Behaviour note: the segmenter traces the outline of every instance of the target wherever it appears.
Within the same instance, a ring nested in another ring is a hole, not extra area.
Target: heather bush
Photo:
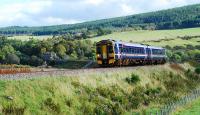
[[[200,74],[200,66],[199,66],[195,68],[195,72],[198,74]]]

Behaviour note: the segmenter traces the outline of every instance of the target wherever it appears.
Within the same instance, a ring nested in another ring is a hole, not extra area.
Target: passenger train
[[[103,40],[96,43],[96,57],[98,65],[103,66],[120,66],[129,65],[133,65],[156,64],[162,64],[166,63],[167,55],[166,57],[166,52],[164,48],[151,46],[144,45],[138,44],[128,43],[120,41],[110,40]]]

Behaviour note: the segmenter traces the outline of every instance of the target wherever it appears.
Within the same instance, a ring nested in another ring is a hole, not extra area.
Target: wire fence
[[[195,100],[200,97],[200,89],[192,91],[189,95],[183,97],[174,103],[170,103],[170,104],[165,106],[162,108],[161,109],[161,115],[169,115],[171,113],[178,107],[184,106],[189,103]]]
[[[142,115],[144,114],[147,115],[171,115],[178,107],[182,107],[191,102],[195,100],[200,97],[200,89],[195,89],[197,90],[190,91],[192,92],[187,95],[181,98],[177,101],[176,102],[172,102],[164,106],[157,110],[152,111],[143,113]],[[140,115],[140,113],[136,113],[136,115]]]

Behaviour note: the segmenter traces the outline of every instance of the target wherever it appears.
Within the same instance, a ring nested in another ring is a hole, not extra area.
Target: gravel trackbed
[[[115,72],[121,70],[132,70],[136,68],[140,68],[137,66],[133,66],[135,67],[125,67],[109,68],[100,68],[84,69],[46,69],[42,70],[29,73],[25,73],[9,74],[0,74],[0,79],[3,80],[12,80],[25,79],[29,79],[43,77],[52,77],[67,76],[65,77],[70,76],[74,76],[78,74],[97,73],[96,74],[100,73],[113,72]]]

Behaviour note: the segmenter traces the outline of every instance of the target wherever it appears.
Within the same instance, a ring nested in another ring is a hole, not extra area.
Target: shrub
[[[188,69],[185,73],[186,77],[191,78],[192,78],[193,74],[194,73],[190,70],[192,69]]]
[[[82,109],[83,113],[86,115],[86,114],[89,115],[93,115],[94,113],[95,107],[96,107],[94,103],[91,103],[86,101],[86,102],[83,103],[82,105],[83,105],[81,109]]]
[[[8,106],[3,108],[2,113],[6,115],[13,115],[11,114],[16,115],[23,115],[25,110],[25,107],[16,107],[12,105],[8,105]]]
[[[161,88],[159,87],[157,88],[151,88],[146,90],[145,93],[146,94],[150,96],[150,95],[155,96],[157,95],[155,94],[160,94],[161,92]]]
[[[66,98],[65,103],[68,107],[72,107],[73,103],[73,100],[71,99],[67,99]]]
[[[98,93],[102,96],[106,98],[110,98],[110,94],[111,92],[109,88],[104,86],[99,86],[101,87],[97,87],[97,89],[96,89]]]
[[[200,74],[200,66],[195,69],[195,73]]]
[[[6,57],[6,61],[5,59],[6,63],[11,64],[20,64],[20,58],[15,54],[8,54]]]
[[[55,103],[55,101],[51,98],[47,98],[44,102],[45,106],[49,109],[55,112],[60,113],[61,109],[60,111],[60,105]]]
[[[43,64],[43,60],[40,58],[36,56],[31,56],[30,60],[29,61],[29,65],[34,66],[41,66]]]
[[[131,76],[131,78],[127,77],[126,80],[129,84],[135,84],[139,82],[140,80],[139,76],[135,74],[132,73]]]
[[[130,95],[128,95],[129,103],[129,108],[138,109],[141,103],[144,103],[144,97],[145,99],[144,95],[144,91],[145,91],[143,87],[135,87],[137,88],[133,89]]]
[[[140,105],[140,104],[142,101],[140,97],[137,97],[133,96],[135,97],[130,97],[130,100],[129,98],[131,108],[136,109],[138,109]]]
[[[112,102],[104,98],[98,98],[100,97],[96,98],[97,100],[96,107],[94,109],[95,114],[98,115],[111,115],[113,111],[113,109],[112,111],[113,107]]]
[[[113,114],[116,115],[122,115],[125,111],[121,105],[120,106],[120,102],[119,104],[118,102],[114,104],[112,110],[113,108]]]

